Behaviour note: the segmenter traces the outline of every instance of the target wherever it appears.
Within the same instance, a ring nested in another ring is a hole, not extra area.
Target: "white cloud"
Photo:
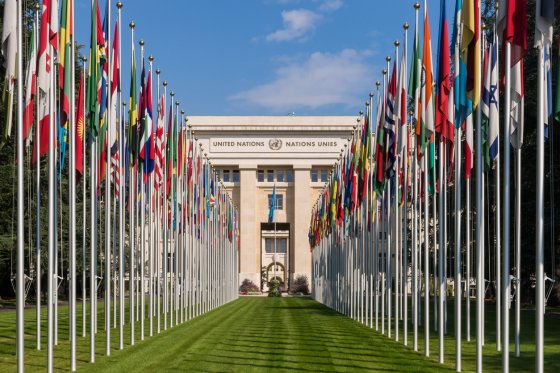
[[[343,4],[343,0],[324,0],[321,5],[320,4],[319,10],[324,11],[335,11],[339,9]]]
[[[368,53],[362,53],[352,49],[346,49],[334,54],[317,52],[313,53],[304,61],[290,62],[276,70],[276,78],[272,81],[235,94],[228,98],[233,101],[239,101],[273,110],[278,112],[294,110],[298,108],[310,108],[315,109],[323,106],[339,104],[353,106],[359,104],[363,98],[361,94],[368,88],[370,69],[366,64],[365,60]]]
[[[298,9],[294,10],[284,11],[281,13],[283,21],[283,28],[276,31],[266,36],[266,41],[279,41],[300,40],[304,39],[307,33],[315,29],[317,22],[321,19],[320,15],[312,11],[305,9]]]

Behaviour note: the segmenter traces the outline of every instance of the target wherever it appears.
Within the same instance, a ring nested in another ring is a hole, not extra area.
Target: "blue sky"
[[[125,58],[121,61],[124,93],[127,97],[130,78],[130,31],[128,24],[133,19],[136,24],[135,35],[136,43],[142,38],[145,42],[146,54],[155,56],[154,69],[160,67],[162,80],[166,79],[188,115],[285,115],[293,112],[297,115],[356,115],[363,106],[368,93],[374,89],[376,80],[381,80],[386,55],[395,56],[393,43],[396,39],[403,40],[403,22],[410,23],[409,45],[412,41],[414,25],[414,1],[406,0],[165,0],[154,1],[139,0],[125,0],[122,15],[123,24],[122,51]],[[76,40],[89,48],[90,0],[76,0]],[[429,4],[434,60],[437,44],[437,22],[439,10],[439,0],[429,0]],[[116,1],[112,0],[113,22],[116,16]],[[454,1],[448,1],[448,13],[452,12]],[[101,13],[104,14],[105,0],[100,0]],[[138,66],[140,61],[138,44],[136,44]]]

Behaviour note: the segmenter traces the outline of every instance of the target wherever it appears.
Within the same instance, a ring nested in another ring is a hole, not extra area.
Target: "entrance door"
[[[267,232],[263,231],[261,259],[262,269],[264,272],[263,290],[268,290],[268,285],[271,280],[275,278],[279,281],[281,290],[287,290],[288,284],[288,277],[289,255],[288,251],[289,245],[289,231],[277,231],[275,236],[273,232]]]

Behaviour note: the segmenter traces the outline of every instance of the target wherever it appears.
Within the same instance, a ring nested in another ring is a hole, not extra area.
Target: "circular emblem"
[[[269,141],[269,145],[270,149],[276,151],[281,149],[282,145],[282,140],[280,139],[270,139]]]

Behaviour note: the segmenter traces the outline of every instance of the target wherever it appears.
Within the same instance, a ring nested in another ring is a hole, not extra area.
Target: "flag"
[[[166,156],[165,158],[167,162],[166,185],[166,192],[169,197],[170,191],[172,178],[173,174],[173,143],[175,140],[173,125],[172,110],[172,104],[170,104],[168,124],[166,140]],[[198,164],[197,172],[200,172],[200,164]],[[200,177],[199,173],[196,174]],[[198,160],[200,163],[200,158]]]
[[[470,179],[472,173],[472,169],[474,164],[474,135],[472,107],[469,107],[470,111],[465,121],[465,129],[464,127],[465,134],[465,166],[464,175],[466,180]],[[470,104],[470,101],[467,102]]]
[[[144,111],[143,118],[144,123],[140,145],[141,146],[140,155],[143,161],[144,169],[144,178],[146,182],[148,175],[154,170],[154,158],[153,135],[152,105],[151,72],[148,72],[146,88],[144,95],[144,102],[142,106]]]
[[[548,139],[548,127],[550,118],[552,115],[552,87],[551,64],[551,51],[553,35],[554,15],[554,0],[536,0],[536,7],[535,37],[534,42],[535,47],[542,47],[544,70],[544,80],[543,102],[544,130],[545,139]]]
[[[385,115],[385,124],[384,131],[386,135],[386,146],[385,150],[387,151],[386,178],[389,179],[393,178],[395,173],[395,152],[396,148],[395,135],[395,106],[396,84],[396,60],[395,62],[387,90],[387,95]]]
[[[402,52],[402,56],[400,65],[399,78],[397,93],[397,101],[396,108],[397,106],[398,129],[399,131],[397,137],[397,152],[400,158],[400,163],[399,167],[403,167],[405,161],[404,160],[406,156],[405,151],[407,140],[407,92],[407,62],[406,58],[407,56],[406,45],[405,45]]]
[[[37,75],[36,67],[37,65],[37,45],[36,41],[37,31],[37,25],[35,21],[34,23],[30,40],[30,45],[29,47],[30,51],[26,75],[25,98],[25,104],[23,122],[23,138],[28,146],[30,142],[29,132],[33,126],[34,112],[34,101],[36,93]]]
[[[418,124],[417,123],[416,133],[420,140],[420,150],[422,154],[424,153],[435,129],[434,124],[433,82],[432,65],[431,39],[428,15],[427,4],[425,5],[424,26],[423,55],[422,61],[421,94],[421,109],[420,120]]]
[[[466,88],[467,97],[472,101],[473,109],[476,110],[480,100],[481,78],[481,67],[480,54],[475,51],[481,48],[480,43],[479,22],[480,4],[479,0],[464,0],[462,4],[462,9],[461,13],[463,25],[463,31],[461,45],[461,58],[466,64]]]
[[[269,208],[268,223],[270,224],[274,222],[274,211],[276,207],[276,187],[274,184],[273,192],[270,203],[269,204]]]
[[[3,64],[5,68],[4,87],[2,100],[6,105],[6,118],[4,133],[4,138],[0,144],[0,148],[4,145],[5,141],[11,134],[13,110],[13,96],[17,71],[16,70],[17,46],[17,0],[5,0],[4,5],[2,40],[1,51],[4,62]],[[8,93],[7,102],[5,96]]]
[[[73,36],[72,33],[72,12],[73,0],[62,0],[61,18],[60,27],[60,45],[61,47],[59,59],[59,77],[60,99],[60,122],[63,127],[67,129],[68,128],[71,79],[71,74],[73,70],[73,66],[71,66],[71,46]]]
[[[76,171],[80,176],[83,175],[83,153],[85,128],[84,117],[84,96],[85,88],[84,86],[85,80],[83,75],[81,75],[79,86],[76,115],[75,126],[76,124],[75,139],[76,143],[75,148],[75,163]]]
[[[131,49],[132,47],[131,58],[131,78],[130,85],[129,108],[129,134],[128,138],[130,142],[129,147],[130,145],[130,161],[131,165],[135,165],[138,154],[138,128],[137,109],[138,111],[137,102],[137,95],[136,68],[135,55],[134,42],[132,42]]]
[[[118,94],[121,90],[119,77],[120,65],[119,57],[118,53],[119,47],[118,43],[119,39],[119,25],[117,20],[115,25],[111,58],[112,70],[110,96],[111,98],[111,107],[109,108],[108,131],[108,143],[110,144],[111,170],[112,181],[115,185],[115,193],[116,197],[120,197],[120,172],[119,165],[120,151],[119,143],[121,135],[121,123],[117,123],[117,116]]]
[[[71,45],[73,36],[72,33],[72,14],[73,0],[62,0],[59,40],[60,51],[59,58],[59,75],[58,75],[60,95],[59,106],[58,129],[59,133],[58,137],[60,144],[60,155],[59,180],[64,169],[68,139],[67,139],[70,105],[70,101],[72,78],[72,73],[74,69],[72,65]]]
[[[36,146],[33,146],[32,157],[32,164],[34,164],[38,157],[45,155],[49,149],[49,124],[50,118],[49,97],[51,93],[50,88],[50,76],[52,65],[52,57],[50,49],[49,35],[50,25],[49,27],[51,8],[51,0],[43,0],[41,17],[39,38],[37,83],[38,87],[39,107],[39,132],[40,136],[39,155],[36,154]]]
[[[440,141],[453,141],[453,126],[450,127],[448,121],[449,99],[451,87],[450,72],[450,57],[448,31],[448,23],[446,13],[445,0],[441,0],[440,15],[440,26],[438,42],[439,46],[439,52],[438,71],[436,87],[437,87],[436,97],[435,126],[435,130],[440,136]]]
[[[162,95],[159,101],[158,106],[158,114],[156,126],[155,165],[155,189],[158,190],[163,180],[164,152],[164,137],[165,115],[165,97],[166,96]]]
[[[88,64],[88,75],[86,101],[86,108],[91,138],[96,139],[99,133],[100,117],[100,95],[102,80],[101,76],[102,62],[102,49],[104,45],[103,34],[97,0],[93,0],[91,12],[90,49]]]
[[[494,32],[493,40],[487,50],[487,57],[485,63],[485,74],[484,85],[482,95],[482,110],[483,122],[488,128],[486,146],[488,147],[487,152],[488,155],[487,164],[491,161],[495,161],[498,155],[499,145],[499,105],[498,101],[499,97],[498,82],[497,40]]]
[[[524,63],[523,59],[527,51],[527,19],[526,0],[501,0],[499,9],[506,10],[499,13],[500,15],[498,22],[499,29],[503,31],[502,35],[503,41],[511,43],[511,79],[509,88],[511,101],[510,122],[511,145],[516,149],[521,147],[523,142],[524,110]]]

